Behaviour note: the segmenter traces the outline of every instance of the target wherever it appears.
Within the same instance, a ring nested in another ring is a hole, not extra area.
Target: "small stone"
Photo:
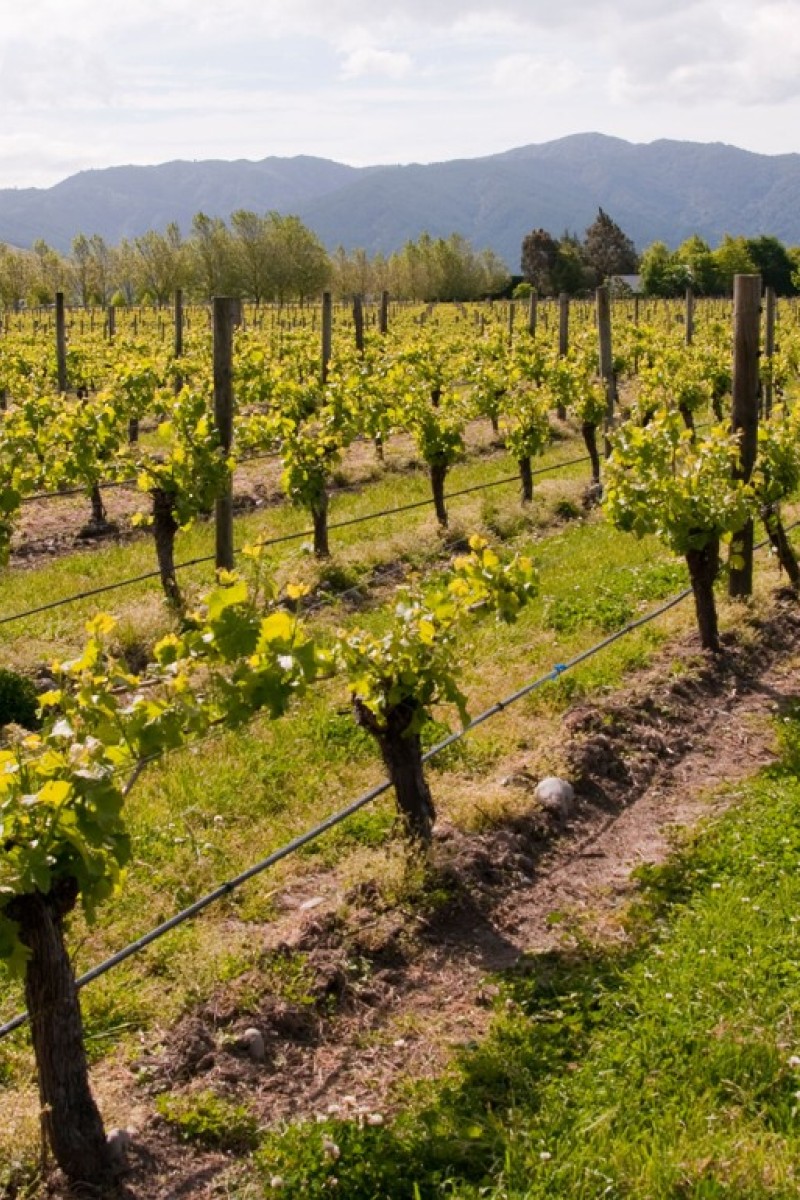
[[[258,1062],[263,1062],[266,1055],[264,1037],[260,1030],[254,1027],[250,1027],[243,1032],[241,1039],[241,1045],[245,1049],[252,1060]]]
[[[372,1126],[381,1126],[385,1122],[382,1114],[375,1112],[367,1115],[367,1125]]]
[[[113,1128],[108,1132],[106,1140],[111,1157],[116,1166],[122,1166],[125,1162],[128,1150],[130,1149],[132,1142],[131,1132],[127,1129],[123,1128]]]
[[[570,815],[574,807],[574,787],[567,781],[555,776],[549,776],[540,781],[535,790],[535,795],[544,810],[562,819]]]
[[[299,911],[308,911],[317,907],[323,903],[323,897],[317,896],[303,901],[299,906]]]

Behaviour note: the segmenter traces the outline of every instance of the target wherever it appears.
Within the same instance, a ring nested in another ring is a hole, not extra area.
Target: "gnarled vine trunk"
[[[720,651],[717,616],[713,589],[719,568],[719,537],[714,537],[701,549],[690,549],[686,555],[702,647],[715,653]]]
[[[737,531],[733,537],[730,546],[730,551],[732,558],[739,559],[742,565],[734,565],[734,561],[730,561],[729,572],[729,595],[733,598],[746,598],[752,595],[753,585],[753,557],[754,535],[754,520],[750,518],[741,530]]]
[[[107,523],[107,515],[100,488],[98,484],[94,484],[91,489],[90,495],[91,509],[92,513],[91,520],[92,525],[99,528],[104,527]]]
[[[444,490],[446,477],[449,467],[447,463],[436,462],[430,464],[430,477],[435,511],[439,525],[445,530],[448,526],[448,516],[445,501],[445,494]]]
[[[103,1124],[90,1089],[80,1010],[74,974],[64,942],[63,920],[77,900],[77,884],[72,879],[60,881],[48,895],[39,892],[15,897],[6,907],[6,914],[19,924],[21,939],[31,952],[26,966],[25,995],[38,1074],[43,1134],[60,1168],[72,1184],[84,1184],[100,1189],[111,1181],[113,1168]]]
[[[313,536],[314,552],[317,557],[325,558],[330,556],[328,536],[328,493],[323,489],[321,496],[311,505],[311,511],[313,526]]]
[[[780,517],[778,505],[764,505],[761,509],[761,516],[764,522],[770,542],[777,555],[780,565],[786,572],[792,587],[800,590],[800,567]]]
[[[521,484],[521,498],[523,505],[531,504],[533,497],[533,476],[530,456],[526,456],[518,460]]]
[[[177,580],[174,559],[174,546],[178,525],[174,515],[172,494],[161,488],[154,488],[151,494],[152,498],[153,530],[158,564],[162,586],[168,601],[177,608],[182,607],[182,597]]]
[[[590,422],[583,422],[581,429],[582,435],[590,458],[592,482],[598,490],[600,486],[600,458],[597,443],[597,428],[595,424]]]
[[[395,790],[398,807],[409,835],[414,840],[426,845],[431,842],[436,813],[429,788],[425,778],[420,735],[408,731],[418,707],[413,700],[407,699],[389,710],[382,721],[355,695],[353,705],[357,723],[368,730],[377,740],[386,769]]]

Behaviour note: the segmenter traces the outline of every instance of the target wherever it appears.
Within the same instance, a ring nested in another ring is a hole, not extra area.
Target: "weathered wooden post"
[[[322,293],[322,319],[321,342],[321,376],[323,385],[327,382],[329,365],[332,354],[332,336],[333,314],[332,295],[329,290]]]
[[[569,349],[569,330],[570,298],[568,293],[562,291],[558,298],[559,313],[558,350],[559,357],[566,357]],[[565,420],[567,415],[566,409],[563,404],[558,404],[556,410],[557,417],[561,420]]]
[[[355,335],[355,341],[356,349],[359,354],[363,354],[364,350],[364,316],[363,299],[362,295],[358,294],[353,297],[353,316]]]
[[[685,345],[690,347],[693,343],[694,335],[695,299],[693,289],[688,287],[685,294]]]
[[[66,334],[64,292],[58,291],[55,298],[56,336],[57,382],[59,391],[63,393],[67,391],[68,384],[67,373],[66,342]]]
[[[734,276],[734,328],[732,406],[732,430],[740,433],[740,461],[734,472],[734,478],[749,481],[757,453],[759,385],[759,356],[761,275],[742,275]],[[754,522],[751,517],[742,530],[733,537],[730,548],[729,593],[731,597],[743,598],[752,595]]]
[[[613,427],[617,397],[613,361],[611,313],[610,295],[608,285],[603,285],[596,290],[596,310],[599,345],[599,371],[604,385],[606,397],[605,432],[605,451],[607,457],[610,452],[610,433]]]
[[[765,417],[769,418],[772,410],[774,390],[773,383],[773,375],[775,344],[776,310],[776,295],[774,287],[768,286],[765,290],[765,320],[764,357],[766,368],[764,381],[762,411]]]
[[[536,291],[534,289],[529,296],[528,318],[528,331],[531,337],[536,337],[537,319],[537,305],[538,299]]]
[[[177,288],[174,297],[174,354],[175,358],[180,358],[183,354],[183,292],[181,288]]]
[[[236,313],[236,303],[231,297],[215,297],[213,301],[213,352],[214,418],[221,448],[226,456],[230,453],[233,436],[233,400],[232,377],[233,330]],[[234,562],[233,515],[233,499],[232,474],[228,471],[224,489],[217,498],[215,506],[216,528],[216,568],[232,570]]]

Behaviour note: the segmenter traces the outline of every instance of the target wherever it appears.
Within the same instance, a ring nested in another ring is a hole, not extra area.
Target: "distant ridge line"
[[[751,237],[769,233],[789,245],[800,244],[800,154],[762,155],[722,143],[700,143],[661,139],[648,143],[634,143],[599,133],[578,133],[552,141],[521,146],[492,155],[433,163],[355,167],[311,155],[244,160],[177,160],[150,166],[119,166],[84,170],[49,188],[0,189],[0,241],[26,248],[39,238],[66,254],[76,233],[99,234],[112,244],[176,222],[186,235],[197,212],[227,220],[236,208],[297,214],[333,250],[339,245],[389,254],[426,231],[435,237],[461,233],[478,249],[492,248],[515,272],[523,234],[542,226],[558,237],[566,230],[581,235],[602,206],[641,249],[659,239],[673,248],[695,233],[715,247],[726,233]]]

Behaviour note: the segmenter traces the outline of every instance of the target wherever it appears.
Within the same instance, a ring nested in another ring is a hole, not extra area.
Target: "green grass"
[[[800,779],[800,726],[795,717],[784,723],[784,764],[752,781],[729,814],[686,840],[666,866],[642,871],[639,901],[628,915],[627,937],[608,948],[573,929],[562,950],[528,957],[522,968],[504,979],[499,1014],[487,1042],[463,1056],[455,1071],[392,1122],[376,1128],[338,1121],[296,1126],[265,1138],[256,1158],[263,1181],[281,1175],[286,1197],[328,1196],[334,1174],[338,1193],[352,1200],[424,1200],[440,1196],[493,1200],[651,1200],[788,1198],[800,1195],[800,871]],[[341,1150],[334,1166],[325,1150],[325,1138]]]

